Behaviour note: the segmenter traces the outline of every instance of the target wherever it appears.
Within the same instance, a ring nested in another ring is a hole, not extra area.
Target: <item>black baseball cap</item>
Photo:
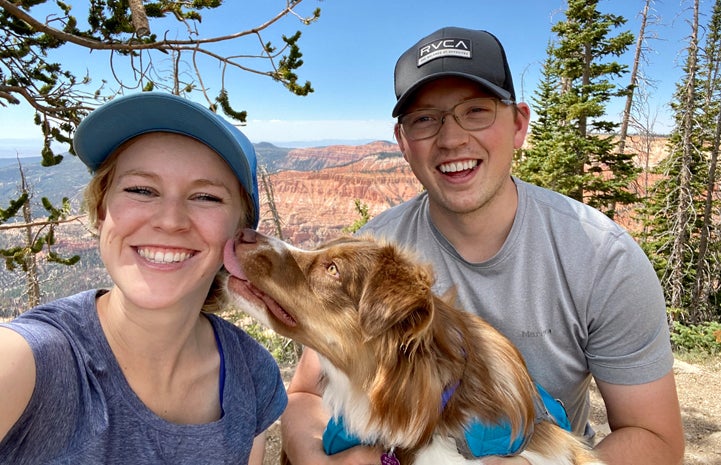
[[[456,76],[469,79],[479,84],[492,94],[502,99],[515,101],[515,93],[511,74],[504,49],[498,39],[488,31],[451,27],[446,27],[436,31],[420,40],[403,54],[396,63],[394,77],[397,102],[393,110],[392,116],[397,118],[415,91],[428,82],[443,77]]]

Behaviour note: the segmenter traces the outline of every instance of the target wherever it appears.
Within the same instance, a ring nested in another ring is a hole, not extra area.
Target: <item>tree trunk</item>
[[[131,13],[131,20],[137,36],[140,37],[144,37],[150,35],[150,29],[145,9],[142,0],[129,0],[128,2]]]
[[[668,294],[671,307],[682,308],[684,293],[683,285],[685,254],[688,238],[689,209],[692,208],[692,178],[691,173],[693,152],[694,148],[692,139],[694,98],[696,82],[696,71],[698,56],[699,0],[695,0],[692,27],[692,32],[688,52],[687,68],[689,75],[682,106],[686,110],[683,117],[681,130],[682,136],[682,151],[681,164],[679,172],[679,199],[675,215],[676,219],[673,232],[674,239],[668,265],[670,269]]]
[[[619,153],[623,154],[625,150],[627,133],[632,109],[632,105],[634,96],[634,92],[638,82],[638,72],[640,60],[642,54],[643,44],[645,37],[645,30],[647,22],[649,7],[652,0],[646,0],[643,11],[640,29],[637,39],[632,69],[630,79],[629,92],[627,96],[620,129],[618,149]]]
[[[26,291],[29,309],[36,306],[40,303],[40,291],[39,276],[36,255],[32,250],[34,242],[32,227],[32,217],[30,201],[32,196],[28,196],[22,207],[23,216],[25,224],[24,230],[25,250],[23,259],[24,261],[23,267],[25,273]],[[22,167],[20,165],[21,185],[22,193],[28,193],[29,191]]]

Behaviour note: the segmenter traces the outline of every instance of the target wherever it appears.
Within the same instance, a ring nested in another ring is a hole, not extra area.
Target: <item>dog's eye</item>
[[[330,262],[327,266],[326,269],[327,273],[336,278],[340,277],[339,276],[339,271],[337,266],[334,262]]]

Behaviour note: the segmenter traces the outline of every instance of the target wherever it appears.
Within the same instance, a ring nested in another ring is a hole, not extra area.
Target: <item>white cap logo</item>
[[[465,39],[451,38],[444,38],[424,45],[419,48],[419,53],[417,65],[421,66],[426,63],[435,59],[446,57],[472,58],[470,41]]]

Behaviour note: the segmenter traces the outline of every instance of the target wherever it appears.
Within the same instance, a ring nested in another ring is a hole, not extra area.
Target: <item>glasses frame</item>
[[[416,141],[429,139],[438,135],[448,115],[452,115],[457,124],[463,129],[467,131],[476,131],[486,129],[495,123],[499,102],[505,105],[510,106],[515,105],[515,101],[508,99],[500,99],[493,97],[480,97],[462,101],[458,103],[448,110],[442,110],[435,108],[422,108],[399,116],[398,119],[399,124],[405,135],[409,140]],[[465,127],[456,111],[459,106],[468,104],[470,102],[480,101],[494,101],[494,113],[490,123],[482,127],[477,127],[470,129]],[[426,112],[439,112],[440,116],[438,125],[434,133],[423,137],[411,137],[403,121],[409,116],[416,114],[428,113]]]

